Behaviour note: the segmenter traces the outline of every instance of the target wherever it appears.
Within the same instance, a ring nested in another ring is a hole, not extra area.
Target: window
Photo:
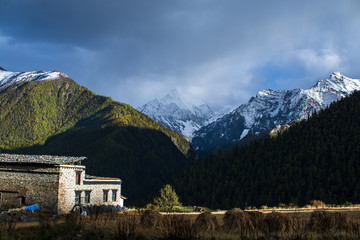
[[[103,190],[103,202],[107,202],[108,200],[108,194],[109,190]]]
[[[75,204],[81,204],[81,191],[75,191]]]
[[[81,171],[76,171],[76,184],[79,185],[81,184]]]
[[[85,191],[85,201],[83,201],[87,204],[90,203],[90,191]]]
[[[23,205],[25,204],[25,197],[24,196],[20,196],[20,204]]]
[[[112,190],[112,201],[115,202],[116,202],[117,198],[117,190]]]

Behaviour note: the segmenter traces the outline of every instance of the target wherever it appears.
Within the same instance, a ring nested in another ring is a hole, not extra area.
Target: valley
[[[205,206],[215,209],[265,205],[274,206],[282,202],[304,204],[312,199],[320,199],[332,204],[340,204],[346,201],[356,202],[358,196],[356,175],[352,169],[357,169],[358,157],[357,94],[347,97],[351,92],[360,88],[359,80],[349,78],[335,72],[330,78],[318,81],[311,89],[305,90],[298,89],[277,91],[269,90],[262,91],[235,110],[214,121],[216,114],[206,105],[194,106],[189,103],[175,90],[164,98],[150,102],[142,107],[143,112],[152,113],[155,120],[162,119],[168,123],[164,126],[126,104],[115,102],[110,98],[98,95],[79,85],[65,74],[56,71],[50,72],[43,71],[22,73],[7,72],[4,68],[1,72],[0,113],[1,124],[0,137],[1,151],[10,153],[88,156],[87,170],[92,174],[118,177],[124,180],[124,193],[129,199],[128,203],[140,206],[148,203],[163,184],[170,183],[174,185],[185,204]],[[197,129],[190,145],[186,139],[192,136],[180,136],[189,120]],[[269,138],[268,131],[284,123],[291,123],[291,127],[287,127],[280,131],[273,131]],[[210,139],[205,149],[198,146],[200,140]],[[237,142],[243,139],[251,139],[244,145]],[[205,156],[207,151],[213,152]]]

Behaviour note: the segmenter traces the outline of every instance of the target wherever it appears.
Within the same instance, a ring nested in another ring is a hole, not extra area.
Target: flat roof
[[[121,180],[120,178],[106,177],[102,177],[94,176],[86,174],[85,175],[85,180],[118,180],[122,181]]]
[[[71,164],[78,163],[83,160],[85,160],[88,158],[84,157],[70,157],[64,156],[42,155],[33,155],[13,154],[0,154],[0,163],[30,163],[41,164],[58,165]]]

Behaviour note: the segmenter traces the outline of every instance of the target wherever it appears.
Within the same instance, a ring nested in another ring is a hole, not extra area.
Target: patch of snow
[[[189,120],[182,123],[184,124],[181,132],[185,137],[191,138],[193,134],[193,133],[196,129],[196,126],[194,126],[192,121]]]
[[[67,75],[58,71],[49,71],[47,72],[43,71],[21,72],[13,72],[2,70],[0,72],[0,90],[6,89],[7,88],[13,85],[17,84],[21,82],[36,81],[47,81],[54,80],[62,78],[67,78]]]
[[[250,129],[244,129],[241,135],[239,140],[240,140],[245,137],[248,133]]]

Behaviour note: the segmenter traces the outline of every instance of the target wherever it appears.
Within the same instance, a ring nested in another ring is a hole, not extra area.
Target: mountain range
[[[173,130],[181,134],[191,141],[192,136],[193,138],[193,133],[197,130],[215,120],[220,116],[219,114],[214,112],[208,105],[204,103],[197,105],[193,104],[187,100],[185,98],[177,89],[174,89],[165,96],[159,100],[157,99],[152,100],[142,106],[136,109],[149,116],[156,121],[162,124],[168,128]]]
[[[307,119],[294,122],[288,129],[282,129],[279,133],[268,136],[261,140],[240,146],[237,144],[230,149],[218,151],[202,158],[176,177],[173,184],[183,203],[199,206],[205,206],[215,209],[245,208],[254,206],[259,207],[286,205],[299,206],[305,206],[313,200],[320,200],[327,204],[345,204],[358,203],[360,196],[360,157],[360,92],[356,91],[348,96],[313,114]]]
[[[359,94],[343,99],[355,90],[360,90],[360,80],[348,78],[339,73],[333,73],[328,79],[320,80],[311,89],[277,90],[264,90],[231,112],[213,121],[218,115],[205,104],[195,105],[185,100],[176,89],[163,98],[151,101],[138,109],[148,116],[123,103],[117,102],[108,97],[98,95],[79,85],[65,74],[58,71],[11,72],[0,67],[0,152],[17,153],[87,156],[87,172],[93,175],[118,177],[123,180],[123,194],[128,198],[127,205],[143,205],[151,200],[163,184],[168,183],[176,176],[175,186],[186,203],[225,208],[255,204],[275,204],[281,201],[293,201],[303,204],[312,197],[336,203],[349,199],[353,201],[359,197],[356,172],[351,169],[357,169],[359,135],[358,112]],[[219,147],[228,147],[246,137],[260,135],[265,131],[274,128],[279,129],[263,141],[244,146],[235,145],[232,149],[223,153],[211,154],[197,162],[190,144],[179,132],[192,139],[192,144],[203,155]],[[293,123],[291,127],[278,125]],[[298,119],[310,119],[307,121],[294,121]],[[300,183],[301,188],[295,187]]]
[[[312,88],[308,89],[280,90],[271,90],[269,89],[258,92],[256,96],[251,98],[246,104],[243,104],[231,112],[194,132],[194,136],[192,140],[192,146],[200,155],[204,155],[219,147],[227,148],[233,145],[246,136],[257,135],[267,130],[273,129],[278,125],[289,123],[297,119],[303,119],[307,118],[313,113],[327,107],[331,103],[340,99],[346,96],[355,90],[360,90],[360,79],[352,79],[345,76],[338,72],[334,72],[328,79],[318,81]]]
[[[65,74],[57,71],[17,72],[11,72],[1,68],[0,73],[0,151],[11,153],[44,154],[75,156],[84,156],[89,157],[85,164],[88,173],[97,176],[119,177],[123,180],[122,193],[128,198],[127,205],[141,205],[151,200],[161,186],[165,183],[176,173],[192,163],[192,151],[189,143],[184,137],[160,124],[126,104],[114,101],[108,97],[98,95],[79,85]]]

